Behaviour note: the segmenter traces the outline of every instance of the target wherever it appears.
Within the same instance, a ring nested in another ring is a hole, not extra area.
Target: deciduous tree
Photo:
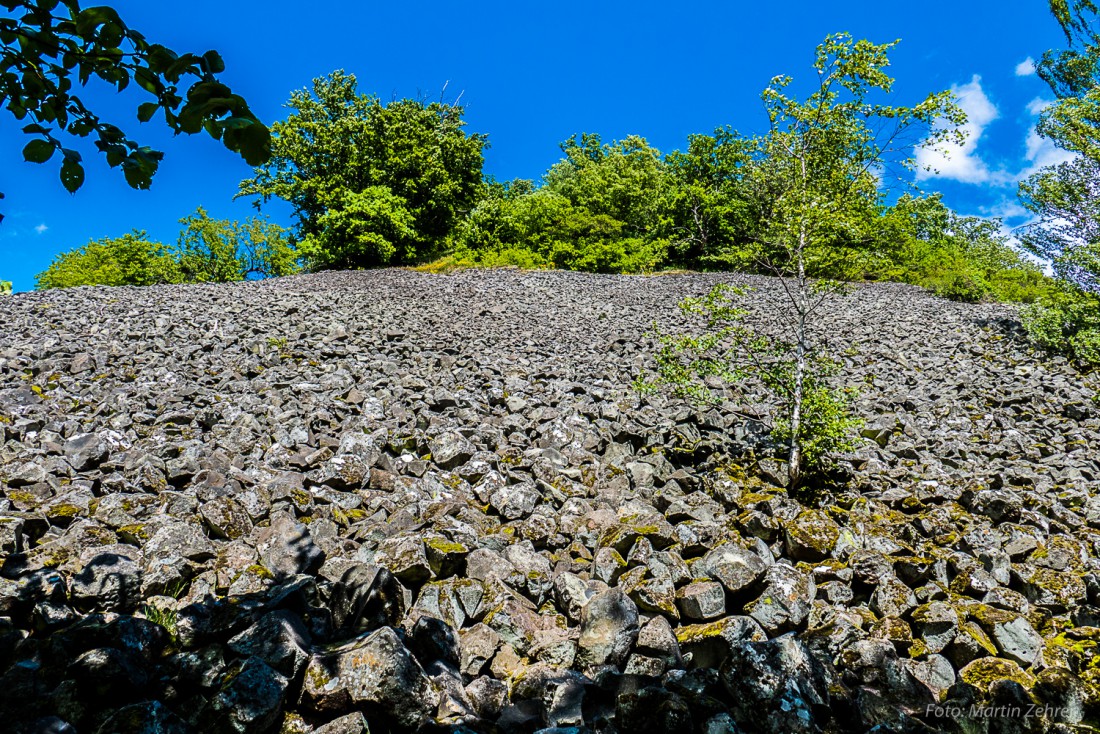
[[[912,107],[888,105],[875,98],[890,94],[894,80],[886,73],[889,52],[895,45],[856,41],[844,33],[830,36],[818,47],[814,64],[817,87],[803,102],[787,94],[791,76],[776,76],[762,94],[770,125],[768,132],[755,140],[748,180],[755,200],[767,203],[752,243],[753,255],[763,270],[777,276],[784,292],[784,333],[762,336],[744,328],[745,313],[738,309],[722,286],[701,303],[691,302],[686,307],[706,316],[708,327],[720,336],[700,344],[695,336],[671,345],[660,364],[662,381],[676,385],[705,374],[740,375],[739,367],[751,370],[777,397],[780,412],[772,424],[786,444],[789,484],[797,488],[811,459],[819,461],[829,453],[820,446],[820,416],[829,412],[844,420],[843,398],[827,388],[832,361],[819,337],[828,299],[844,290],[844,279],[860,274],[864,250],[874,241],[871,233],[882,207],[881,177],[888,170],[912,168],[911,145],[914,137],[934,146],[959,133],[956,127],[966,119],[947,92],[933,94]]]
[[[477,203],[483,188],[481,174],[486,137],[464,132],[463,108],[455,104],[405,99],[383,104],[377,97],[359,93],[355,76],[339,71],[315,80],[311,89],[295,91],[287,105],[293,111],[286,121],[274,123],[273,158],[240,185],[238,196],[255,196],[257,207],[275,197],[290,202],[298,222],[294,234],[299,250],[313,268],[343,268],[408,263],[427,259],[443,250],[457,223]]]
[[[298,254],[288,241],[285,229],[259,218],[252,218],[244,222],[212,219],[201,206],[195,213],[179,221],[184,227],[180,234],[175,253],[179,263],[181,278],[184,282],[226,282],[243,280],[252,277],[274,277],[292,274],[297,271]]]

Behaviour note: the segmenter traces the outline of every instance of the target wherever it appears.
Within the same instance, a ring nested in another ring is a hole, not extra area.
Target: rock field
[[[748,284],[753,325],[775,329],[780,285],[766,278],[708,275],[631,277],[476,270],[447,276],[385,270],[292,277],[256,283],[55,291],[0,298],[0,729],[39,734],[501,732],[731,733],[1092,731],[1100,718],[1100,416],[1091,382],[1064,361],[1037,356],[1021,341],[1011,306],[954,304],[909,286],[873,283],[838,301],[824,328],[865,421],[857,448],[838,463],[835,486],[812,497],[788,497],[760,420],[767,407],[752,390],[706,411],[632,391],[632,381],[652,364],[649,326],[684,327],[676,302],[722,281]]]

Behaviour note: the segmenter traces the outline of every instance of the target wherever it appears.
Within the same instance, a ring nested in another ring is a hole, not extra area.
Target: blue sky
[[[192,0],[184,7],[127,0],[111,3],[131,26],[179,51],[220,50],[227,63],[226,79],[267,123],[285,117],[288,93],[339,67],[357,75],[361,90],[386,98],[438,94],[447,83],[447,100],[461,93],[470,130],[489,134],[486,171],[499,179],[536,178],[561,156],[557,144],[578,131],[598,132],[607,140],[639,133],[664,152],[683,146],[687,135],[727,124],[746,132],[759,131],[764,122],[759,95],[772,76],[783,73],[809,80],[814,48],[827,33],[843,31],[878,42],[903,39],[891,58],[897,104],[914,103],[932,91],[955,88],[971,118],[969,142],[947,160],[935,160],[942,174],[919,181],[924,190],[943,192],[948,203],[962,213],[1007,216],[1009,225],[1025,221],[1014,196],[1020,176],[1063,155],[1032,134],[1037,111],[1051,95],[1027,63],[1064,39],[1042,0],[975,0],[938,7],[875,1],[699,2],[659,3],[643,0],[580,5],[541,2],[399,3],[325,2],[307,6],[282,0]],[[201,205],[218,217],[243,218],[254,214],[248,201],[231,199],[250,168],[216,142],[198,136],[173,138],[157,121],[139,126],[133,114],[142,94],[113,95],[92,83],[86,96],[103,116],[167,155],[150,191],[135,191],[88,150],[88,181],[76,195],[68,195],[59,184],[56,161],[39,166],[22,162],[24,139],[14,118],[0,109],[0,207],[0,276],[25,291],[56,254],[98,238],[143,228],[160,241],[175,242],[181,218]],[[288,209],[274,204],[264,210],[275,222],[289,224]]]

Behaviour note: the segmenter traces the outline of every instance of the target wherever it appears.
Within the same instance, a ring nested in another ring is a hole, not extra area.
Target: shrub
[[[12,283],[9,281],[0,281],[0,295],[10,295],[12,292]]]
[[[981,301],[990,294],[990,288],[981,277],[972,273],[962,272],[957,272],[929,282],[931,289],[936,295],[957,301],[975,303]]]
[[[253,276],[270,277],[288,275],[298,271],[299,255],[291,245],[283,228],[255,217],[244,222],[211,219],[201,206],[194,214],[179,220],[184,227],[180,234],[174,254],[179,264],[182,282],[226,282],[243,280]]]
[[[904,196],[878,218],[876,239],[864,264],[866,278],[906,282],[929,288],[938,295],[956,300],[974,302],[985,299],[1031,303],[1047,297],[1054,289],[1054,282],[1012,246],[996,222],[958,215],[947,208],[938,194],[926,197]]]
[[[1083,366],[1093,368],[1100,366],[1100,295],[1066,288],[1058,296],[1043,303],[1030,305],[1021,311],[1021,321],[1031,341],[1039,347],[1049,352],[1066,354]]]
[[[136,231],[118,238],[106,238],[92,241],[82,247],[58,255],[47,269],[36,277],[36,288],[46,289],[93,285],[119,286],[124,285],[140,286],[181,282],[181,275],[178,262],[169,248],[160,243],[149,240],[145,231]]]

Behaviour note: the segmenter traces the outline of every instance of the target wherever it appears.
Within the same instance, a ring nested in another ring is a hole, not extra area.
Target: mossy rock
[[[1018,663],[1006,659],[994,657],[988,657],[975,660],[968,664],[958,673],[961,680],[983,691],[987,692],[993,683],[1000,680],[1010,680],[1018,683],[1026,689],[1030,689],[1035,683],[1034,677],[1022,669]]]
[[[958,635],[966,635],[991,656],[996,656],[998,651],[993,642],[985,631],[976,623],[972,621],[968,621],[960,624]]]
[[[784,535],[788,553],[795,559],[813,562],[827,558],[831,555],[840,537],[840,529],[836,522],[826,513],[816,510],[804,510],[793,520],[784,524]]]
[[[47,518],[52,522],[69,521],[85,512],[84,508],[78,506],[70,503],[57,503],[46,508],[45,513]]]
[[[1057,571],[1046,568],[1035,568],[1024,580],[1024,592],[1030,602],[1043,606],[1061,608],[1071,608],[1086,601],[1086,587],[1080,575],[1069,571]]]
[[[119,527],[117,533],[120,540],[125,543],[132,545],[142,545],[152,537],[153,533],[145,524],[132,524]]]

